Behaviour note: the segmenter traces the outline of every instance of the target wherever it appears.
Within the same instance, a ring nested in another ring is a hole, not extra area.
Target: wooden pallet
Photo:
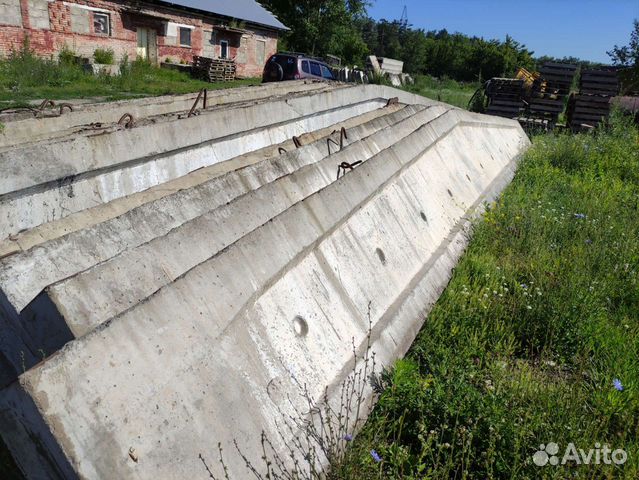
[[[606,121],[610,113],[610,103],[612,97],[608,96],[585,94],[581,94],[571,95],[569,103],[568,113],[569,125],[573,130],[581,130],[594,128],[602,122]]]
[[[591,129],[606,121],[609,116],[611,107],[611,99],[619,93],[619,83],[616,71],[607,69],[587,69],[582,71],[580,82],[580,90],[578,94],[571,96],[568,108],[568,124],[573,131],[577,131]]]
[[[206,57],[194,56],[193,67],[193,71],[195,76],[209,82],[231,81],[235,79],[236,73],[236,65],[233,60],[223,59],[214,59]]]
[[[488,105],[486,111],[487,114],[509,118],[516,118],[524,110],[524,101],[522,97],[524,85],[524,79],[510,79],[494,78],[487,83],[486,90],[486,94],[488,98]]]
[[[614,70],[592,69],[582,70],[580,82],[580,93],[585,94],[612,96],[618,95],[619,91],[619,82],[617,72]]]
[[[548,119],[553,124],[557,122],[559,115],[563,112],[566,99],[570,91],[577,69],[577,65],[548,62],[543,64],[539,71],[540,77],[534,81],[529,107],[529,112],[532,117],[536,117]]]

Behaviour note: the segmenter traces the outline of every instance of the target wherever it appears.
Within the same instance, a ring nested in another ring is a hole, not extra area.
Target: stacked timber
[[[530,114],[535,118],[545,119],[552,123],[556,123],[560,114],[564,111],[565,100],[569,94],[577,69],[577,65],[550,62],[546,62],[540,69],[540,77],[534,81],[529,108]]]
[[[619,91],[619,82],[616,70],[593,69],[583,70],[580,81],[580,90],[578,94],[571,96],[568,113],[569,123],[570,127],[574,130],[579,130],[595,128],[599,124],[607,119],[610,113],[611,99],[617,95]]]
[[[194,56],[193,69],[195,76],[209,82],[231,81],[235,79],[236,73],[236,65],[234,60],[224,59],[214,59],[206,57]]]
[[[488,98],[487,114],[509,118],[517,118],[524,109],[524,101],[522,95],[525,81],[522,79],[498,78],[493,78],[486,84],[486,94]]]

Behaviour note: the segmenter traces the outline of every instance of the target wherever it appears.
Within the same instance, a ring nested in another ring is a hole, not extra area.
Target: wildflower
[[[345,434],[347,435],[343,435],[345,436],[343,437],[345,441],[349,442],[353,440],[353,436],[350,434]]]
[[[592,240],[590,239],[586,239],[585,242],[587,244],[592,244]]]
[[[614,379],[613,381],[613,385],[616,390],[619,391],[623,391],[624,389],[622,382],[618,379]]]
[[[382,460],[382,459],[377,452],[374,449],[370,451],[370,454],[372,458],[376,463],[380,463]]]
[[[575,218],[580,219],[586,219],[586,215],[581,213],[575,213],[574,216]]]

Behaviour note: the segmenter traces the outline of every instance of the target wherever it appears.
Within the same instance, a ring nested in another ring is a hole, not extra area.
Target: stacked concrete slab
[[[282,452],[296,431],[281,432],[281,418],[295,414],[290,400],[307,384],[309,398],[320,403],[326,391],[330,398],[350,373],[353,344],[358,352],[370,344],[379,361],[388,365],[407,350],[431,305],[437,299],[465,245],[469,222],[510,180],[528,141],[517,122],[470,113],[387,87],[292,83],[230,92],[188,117],[194,96],[85,107],[58,117],[30,119],[18,116],[12,120],[39,131],[34,142],[26,136],[2,139],[0,156],[0,320],[1,433],[27,478],[178,478],[206,476],[200,453],[215,459],[214,445],[232,446],[235,439],[248,451],[259,446],[260,432],[266,431]],[[240,457],[226,459],[233,478],[245,478],[245,462]],[[115,124],[124,110],[135,110],[136,121],[127,128]],[[104,120],[98,130],[89,127],[99,113]]]

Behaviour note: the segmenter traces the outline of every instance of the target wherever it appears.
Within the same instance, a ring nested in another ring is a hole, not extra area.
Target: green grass
[[[480,83],[464,83],[449,79],[438,79],[430,76],[416,75],[414,85],[408,85],[402,88],[410,92],[466,109],[469,101],[476,90],[480,87]]]
[[[639,173],[639,131],[618,117],[610,131],[589,135],[539,136],[525,157],[514,181],[475,227],[474,236],[447,289],[429,315],[409,354],[392,368],[391,381],[365,427],[347,453],[346,461],[334,469],[336,479],[492,479],[639,478]],[[533,465],[532,456],[542,444],[559,443],[561,457],[569,441],[588,452],[597,443],[627,450],[630,460],[622,467],[611,465],[566,467]],[[376,464],[370,453],[373,448],[384,459]],[[623,392],[612,387],[614,378],[623,382]]]
[[[43,59],[32,54],[27,45],[7,58],[0,60],[0,102],[4,102],[3,108],[23,105],[30,100],[47,98],[56,100],[75,98],[102,97],[108,100],[114,100],[139,96],[152,96],[193,92],[203,88],[217,89],[260,84],[260,79],[248,79],[217,83],[210,83],[194,79],[182,72],[159,68],[143,61],[127,62],[124,66],[122,75],[113,77],[103,75],[97,76],[86,72],[66,56],[61,56],[61,59]]]

